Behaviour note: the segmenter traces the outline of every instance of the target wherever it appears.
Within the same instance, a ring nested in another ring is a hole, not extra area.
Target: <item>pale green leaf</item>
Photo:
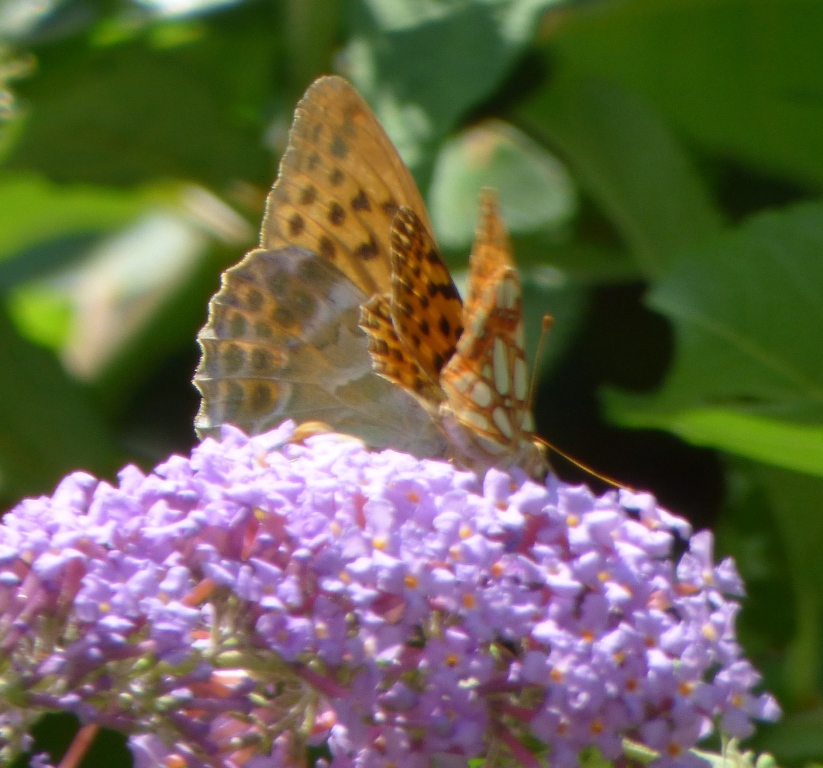
[[[664,414],[640,410],[626,410],[621,421],[625,426],[664,429],[693,444],[718,449],[768,464],[823,477],[823,426],[806,425],[732,410],[704,408]],[[609,401],[614,409],[618,406],[618,401],[614,395]]]
[[[577,202],[573,183],[564,167],[546,150],[510,125],[500,122],[487,122],[467,130],[444,144],[435,163],[429,196],[432,221],[440,243],[446,248],[467,247],[472,243],[478,214],[479,189],[489,186],[497,191],[503,216],[510,231],[515,234],[545,229],[556,229],[567,223],[575,211]]]

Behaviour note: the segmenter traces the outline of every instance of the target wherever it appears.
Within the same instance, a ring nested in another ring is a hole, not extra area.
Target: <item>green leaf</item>
[[[209,236],[196,222],[172,210],[158,209],[147,213],[132,225],[100,245],[94,256],[73,272],[64,285],[49,285],[56,299],[61,298],[74,309],[70,333],[62,350],[63,362],[73,374],[84,381],[97,382],[123,353],[165,309],[174,296],[192,279],[209,245]],[[152,359],[169,351],[169,341],[180,343],[180,328],[166,315],[163,340],[156,341],[156,352],[143,351],[142,370]],[[38,329],[21,325],[21,330],[31,337]],[[205,311],[205,300],[200,311]],[[192,344],[194,334],[189,332]]]
[[[772,465],[823,477],[823,426],[809,426],[722,408],[707,408],[679,411],[661,418],[659,413],[640,411],[628,412],[621,422],[624,426],[640,428],[664,428],[692,444],[714,448]]]
[[[10,317],[16,327],[27,339],[56,352],[63,346],[69,333],[72,315],[72,307],[64,295],[57,294],[52,288],[36,282],[17,288],[9,297],[7,306]]]
[[[779,3],[732,0],[650,2],[646,0],[630,0],[618,3],[583,5],[566,17],[547,53],[577,73],[607,77],[650,98],[667,115],[713,152],[819,185],[823,182],[823,53],[820,31],[823,26],[823,5],[805,0],[785,0]]]
[[[262,144],[273,93],[277,92],[273,66],[280,41],[271,31],[278,28],[267,4],[254,3],[211,15],[197,36],[188,35],[171,47],[158,26],[135,39],[112,43],[110,39],[83,41],[75,38],[39,49],[38,73],[20,85],[20,94],[30,104],[24,125],[7,161],[11,167],[37,170],[58,181],[110,184],[133,184],[161,178],[186,178],[221,187],[239,179],[269,184],[273,168],[272,158]]]
[[[55,274],[86,258],[91,251],[103,238],[102,233],[87,232],[89,233],[73,233],[40,242],[18,251],[8,258],[0,262],[0,290],[14,289],[29,281]]]
[[[619,230],[643,272],[650,277],[660,275],[679,249],[718,233],[721,221],[687,156],[669,129],[653,109],[632,94],[605,82],[561,76],[523,105],[517,114],[528,129],[543,142],[558,149],[584,190],[595,200]]]
[[[20,338],[4,313],[0,313],[0,491],[7,500],[23,495],[49,491],[60,478],[70,471],[80,469],[103,475],[110,474],[119,462],[119,454],[97,412],[93,407],[84,390],[67,376],[54,356]]]
[[[502,214],[512,234],[545,229],[556,229],[569,221],[576,208],[576,198],[573,184],[564,167],[547,151],[511,126],[501,122],[488,122],[467,130],[444,144],[436,161],[429,194],[432,222],[441,244],[446,248],[466,247],[472,243],[478,214],[479,189],[492,186],[498,192]]]
[[[621,423],[669,429],[698,444],[711,445],[777,465],[820,474],[820,434],[816,428],[802,426],[801,421],[823,424],[823,349],[818,332],[823,325],[823,204],[815,203],[755,217],[737,230],[684,253],[650,293],[648,304],[672,320],[676,334],[676,357],[664,387],[652,396],[629,396],[611,392],[606,400],[612,417]]]
[[[412,167],[419,165],[466,111],[490,95],[501,83],[518,56],[531,41],[542,13],[560,0],[449,0],[445,2],[401,0],[361,0],[355,6],[352,23],[353,36],[347,51],[351,79],[369,100],[406,161]]]
[[[85,185],[59,186],[51,183],[34,174],[5,172],[0,175],[0,259],[7,259],[10,254],[72,236],[87,237],[89,233],[105,232],[123,225],[148,204],[167,196],[161,188],[146,188],[130,191]],[[10,261],[0,264],[0,286],[7,287],[62,265],[65,254],[50,250],[38,255],[29,253],[15,265]]]

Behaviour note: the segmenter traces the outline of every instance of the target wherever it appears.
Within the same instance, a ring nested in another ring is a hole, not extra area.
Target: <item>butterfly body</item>
[[[299,104],[277,180],[268,200],[260,246],[223,275],[222,288],[211,301],[209,320],[198,337],[204,352],[194,380],[203,397],[195,425],[202,436],[215,433],[223,423],[232,423],[253,434],[273,427],[285,419],[323,422],[338,431],[356,435],[375,447],[388,446],[430,457],[447,457],[473,470],[518,465],[536,477],[546,472],[542,450],[533,436],[524,348],[520,283],[507,234],[492,193],[484,191],[464,306],[434,240],[425,207],[412,177],[367,105],[344,79],[329,77],[316,81]]]

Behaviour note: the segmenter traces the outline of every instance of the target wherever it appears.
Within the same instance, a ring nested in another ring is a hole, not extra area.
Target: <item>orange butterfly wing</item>
[[[464,309],[464,330],[453,356],[441,373],[440,382],[448,403],[443,416],[451,443],[461,445],[464,452],[478,454],[476,461],[507,466],[514,463],[538,475],[546,466],[542,450],[533,439],[534,424],[530,410],[528,368],[526,360],[520,279],[511,256],[511,245],[493,193],[485,189],[481,199],[481,210],[470,265],[467,300]]]
[[[261,235],[261,246],[271,250],[294,244],[330,260],[367,296],[388,290],[390,282],[390,231],[394,215],[401,206],[411,207],[430,230],[428,215],[414,180],[369,106],[344,79],[332,76],[321,78],[313,83],[297,106],[288,144],[281,161],[278,177],[269,198]]]

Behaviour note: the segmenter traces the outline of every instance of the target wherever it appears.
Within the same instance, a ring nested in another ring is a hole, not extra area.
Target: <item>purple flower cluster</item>
[[[148,475],[128,466],[116,487],[79,473],[65,479],[52,497],[25,501],[6,516],[0,529],[0,640],[4,657],[0,722],[6,758],[25,746],[25,729],[41,711],[58,708],[129,733],[137,766],[304,766],[307,746],[327,746],[333,768],[422,767],[438,760],[494,755],[496,760],[535,767],[545,751],[554,768],[577,766],[581,751],[596,746],[607,760],[621,756],[625,737],[659,751],[660,761],[683,766],[695,758],[688,750],[717,727],[735,738],[750,734],[752,719],[776,720],[780,712],[771,696],[752,693],[760,679],[735,640],[734,621],[743,587],[730,560],[714,566],[711,533],[692,534],[687,523],[659,508],[648,494],[612,491],[600,497],[550,477],[543,487],[518,472],[489,471],[483,480],[443,462],[419,460],[393,451],[369,452],[359,442],[335,434],[296,440],[290,423],[254,439],[227,428],[222,443],[207,439],[187,458],[173,457]],[[676,565],[671,551],[678,536],[689,548]]]

